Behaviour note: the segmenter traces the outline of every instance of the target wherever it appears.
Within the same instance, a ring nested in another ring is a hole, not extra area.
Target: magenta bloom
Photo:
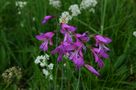
[[[112,40],[110,38],[102,36],[103,35],[95,35],[95,37],[94,37],[96,41],[96,42],[95,46],[100,48],[99,49],[99,50],[102,49],[106,51],[109,51],[109,47],[108,49],[105,45],[110,43]]]
[[[93,54],[95,59],[96,64],[97,62],[98,64],[98,65],[101,69],[104,65],[104,63],[101,58],[103,57],[108,58],[108,55],[104,52],[103,51],[101,52],[100,53],[98,48],[94,48],[92,49],[91,50]]]
[[[45,16],[43,20],[42,19],[42,24],[44,24],[49,20],[53,18],[53,16],[52,16],[48,15],[50,16]]]
[[[107,50],[108,52],[109,50],[110,49],[105,46],[110,43],[112,40],[110,38],[102,36],[103,35],[95,35],[95,37],[94,37],[96,41],[96,42],[95,46],[98,48],[92,48],[91,50],[94,56],[95,60],[95,63],[96,61],[101,69],[104,65],[104,63],[101,58],[107,58],[110,56],[107,54]]]
[[[63,56],[68,54],[69,50],[70,52],[72,48],[70,44],[66,42],[62,42],[58,47],[55,47],[57,48],[50,53],[54,54],[58,53],[59,55],[57,60],[58,62],[62,61]]]
[[[85,66],[89,71],[97,76],[100,76],[99,72],[96,71],[91,65],[85,64]]]
[[[87,34],[85,33],[81,34],[76,34],[75,37],[76,35],[76,40],[81,42],[85,42],[84,43],[89,41],[89,38]]]
[[[48,42],[49,44],[49,45],[53,45],[52,38],[54,35],[54,33],[52,32],[48,32],[44,34],[43,33],[39,35],[36,36],[37,39],[41,41],[43,41],[43,42],[40,47],[40,49],[44,50],[42,51],[47,51],[48,49]]]
[[[77,69],[80,69],[83,65],[84,67],[84,61],[83,57],[79,56],[72,59],[72,60],[75,65]]]
[[[69,59],[72,60],[75,65],[78,69],[84,65],[84,62],[82,50],[84,45],[80,42],[76,42],[72,45],[72,49],[70,50],[72,50],[69,56]]]
[[[62,23],[61,26],[61,32],[64,36],[64,42],[70,42],[71,43],[72,42],[72,38],[71,34],[75,32],[76,28],[77,27],[71,26],[67,24]]]

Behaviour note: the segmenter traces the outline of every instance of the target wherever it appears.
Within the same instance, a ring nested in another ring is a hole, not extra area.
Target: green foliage
[[[20,88],[23,88],[27,90],[69,90],[136,90],[136,64],[135,60],[136,52],[136,38],[132,34],[136,29],[135,20],[136,22],[136,8],[135,4],[136,4],[135,0],[98,0],[98,4],[96,8],[96,12],[93,14],[87,10],[82,12],[82,14],[75,18],[69,23],[78,27],[78,32],[88,31],[93,34],[95,29],[97,33],[100,33],[109,37],[112,38],[112,42],[109,46],[111,50],[109,53],[111,58],[105,60],[105,66],[101,71],[100,69],[101,76],[99,79],[84,68],[79,71],[75,70],[73,64],[69,60],[65,60],[60,63],[56,63],[56,57],[51,57],[51,61],[55,64],[55,68],[53,72],[54,77],[53,81],[47,80],[43,75],[38,66],[34,64],[34,59],[41,53],[39,49],[39,42],[35,39],[35,35],[41,32],[49,31],[53,30],[57,28],[55,23],[51,21],[46,25],[41,25],[42,18],[46,15],[53,15],[59,17],[62,11],[68,10],[69,5],[74,3],[78,3],[82,0],[63,0],[63,8],[59,9],[54,8],[48,4],[48,0],[27,0],[27,5],[23,9],[20,15],[18,15],[18,10],[15,4],[15,0],[0,0],[0,64],[1,62],[0,69],[1,74],[7,69],[13,66],[18,66],[22,68],[23,72],[23,77],[18,85],[12,84],[8,86],[4,83],[0,75],[0,90],[16,90]],[[85,56],[87,62],[93,63],[93,59],[90,53],[91,52],[87,52]],[[33,22],[33,16],[36,19]],[[63,66],[64,63],[66,63],[66,67]],[[54,41],[58,42],[59,40]]]

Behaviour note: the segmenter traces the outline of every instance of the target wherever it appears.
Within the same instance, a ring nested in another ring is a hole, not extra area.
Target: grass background
[[[82,0],[62,0],[62,9],[56,9],[48,4],[48,0],[28,0],[26,5],[21,11],[21,15],[18,15],[18,10],[15,4],[16,0],[0,0],[0,72],[1,74],[7,69],[13,66],[18,66],[22,68],[23,72],[23,77],[18,85],[12,84],[7,87],[0,75],[0,90],[17,90],[17,88],[20,88],[28,90],[136,90],[136,38],[132,35],[133,31],[136,31],[136,0],[98,0],[98,4],[96,7],[96,12],[93,14],[87,10],[82,12],[82,14],[72,20],[70,24],[78,27],[77,32],[83,33],[84,31],[88,31],[93,34],[97,34],[92,31],[92,27],[96,29],[98,33],[100,33],[109,37],[113,40],[109,46],[111,50],[109,53],[111,58],[104,60],[106,66],[98,72],[102,73],[100,79],[93,75],[85,69],[83,68],[79,71],[75,71],[73,64],[67,60],[65,60],[57,65],[56,60],[56,56],[51,56],[51,62],[55,63],[55,68],[53,72],[54,77],[54,81],[47,80],[43,75],[40,68],[33,63],[35,59],[38,55],[43,54],[39,49],[40,42],[35,39],[35,35],[41,32],[56,30],[57,29],[56,25],[58,24],[52,21],[45,25],[41,25],[41,21],[45,15],[53,15],[59,17],[62,11],[68,10],[68,8],[71,4],[80,3]],[[93,61],[90,52],[86,52],[85,59],[88,63]],[[59,43],[58,37],[54,41],[57,43]],[[67,63],[67,67],[63,67],[63,63]],[[36,19],[33,22],[33,16]]]

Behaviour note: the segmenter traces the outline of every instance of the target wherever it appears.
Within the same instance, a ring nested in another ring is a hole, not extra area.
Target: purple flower
[[[98,65],[101,69],[104,65],[104,63],[101,58],[108,58],[109,57],[107,53],[104,53],[106,52],[101,50],[100,52],[98,48],[92,48],[91,50],[94,56],[96,64],[97,62],[98,64]]]
[[[95,35],[95,37],[94,37],[96,41],[96,42],[95,46],[100,48],[99,49],[99,50],[104,49],[102,50],[109,51],[109,47],[108,49],[105,45],[110,43],[112,40],[110,38],[102,36],[103,35]]]
[[[68,54],[68,52],[72,50],[72,48],[70,44],[66,42],[62,42],[58,47],[55,47],[57,48],[50,53],[54,54],[58,53],[59,55],[57,60],[58,62],[62,61],[63,56]]]
[[[69,24],[62,23],[61,26],[61,32],[64,36],[64,42],[70,42],[71,44],[72,40],[72,35],[71,34],[75,32],[76,28],[76,27],[68,25]]]
[[[79,56],[78,57],[74,57],[73,60],[72,60],[78,70],[79,69],[83,66],[84,66],[84,61],[83,57]]]
[[[52,38],[54,35],[54,33],[52,32],[48,32],[44,34],[43,33],[39,35],[36,36],[37,39],[41,41],[43,41],[43,42],[40,47],[40,49],[44,50],[42,51],[47,51],[48,49],[48,42],[49,44],[49,45],[53,45]]]
[[[99,57],[105,58],[109,58],[109,56],[103,49],[99,50],[99,48],[93,48],[92,51],[99,55]]]
[[[72,47],[71,51],[69,55],[69,59],[73,61],[73,62],[77,68],[78,69],[84,65],[83,52],[82,54],[83,44],[80,42],[76,42],[70,47]]]
[[[87,34],[85,33],[81,34],[75,34],[76,40],[81,42],[85,42],[84,43],[89,41],[89,38]]]
[[[44,24],[49,20],[53,18],[53,16],[52,16],[48,15],[50,16],[45,16],[43,20],[42,19],[42,24]]]
[[[89,71],[97,76],[100,76],[99,72],[96,71],[91,65],[85,64],[85,69],[86,67]]]

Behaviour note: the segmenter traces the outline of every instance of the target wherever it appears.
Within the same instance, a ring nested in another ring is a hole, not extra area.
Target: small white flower
[[[34,64],[39,64],[40,62],[39,58],[38,60],[37,58],[34,62],[36,63]]]
[[[66,63],[62,64],[65,66],[63,67],[66,67]]]
[[[81,14],[80,10],[77,4],[73,4],[75,5],[71,5],[69,8],[69,9],[72,13],[72,16],[79,16],[77,15]]]
[[[43,67],[47,66],[47,60],[49,60],[49,55],[45,54],[44,56],[42,55],[37,57],[34,62],[36,63],[34,64],[40,64],[41,67]]]
[[[49,71],[45,69],[42,69],[43,73],[46,77],[49,75]]]
[[[49,69],[52,70],[54,65],[55,64],[50,63],[48,66]]]
[[[19,16],[21,13],[21,11],[18,11]]]
[[[47,66],[47,64],[46,60],[44,60],[40,62],[40,66],[43,67]]]
[[[24,24],[22,23],[19,25],[22,27],[24,27]]]
[[[26,5],[27,3],[28,2],[23,2],[23,5]]]
[[[64,11],[61,15],[59,21],[61,23],[68,23],[72,18],[72,16],[68,13],[70,12]]]
[[[91,7],[95,7],[97,5],[97,1],[95,0],[82,0],[81,4],[80,5],[80,9],[86,9]]]
[[[23,1],[16,1],[15,4],[17,7],[22,8],[26,5],[27,5],[27,2]]]
[[[46,54],[44,55],[47,60],[49,60],[49,56],[50,55]]]
[[[56,8],[60,8],[61,7],[61,3],[60,0],[49,0],[49,4]]]
[[[136,31],[134,31],[133,34],[136,38]]]
[[[35,21],[36,20],[34,16],[32,19],[32,21]]]
[[[88,11],[94,13],[95,13],[95,9],[93,8],[92,8]]]
[[[49,77],[50,80],[53,80],[53,76],[51,74]]]

